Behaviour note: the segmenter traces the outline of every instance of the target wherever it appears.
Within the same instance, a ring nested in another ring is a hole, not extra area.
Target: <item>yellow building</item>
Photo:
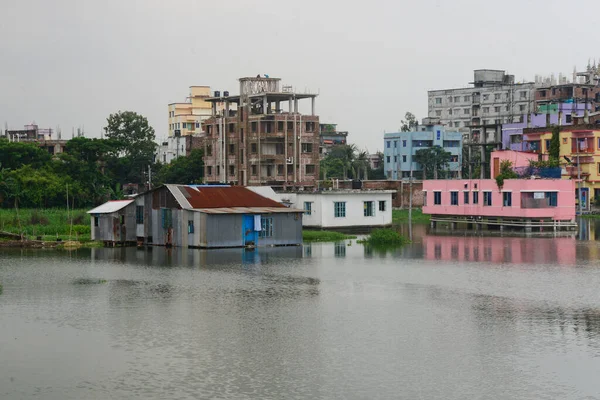
[[[596,198],[600,199],[600,128],[587,125],[579,125],[575,126],[562,126],[559,134],[560,144],[560,153],[563,179],[576,179],[581,178],[582,204],[584,210],[589,209],[590,203]],[[548,156],[552,135],[551,128],[524,129],[524,140],[529,151]]]
[[[202,122],[212,115],[211,103],[206,102],[205,99],[211,97],[210,86],[191,86],[189,96],[184,103],[172,103],[168,105],[168,113],[169,117],[168,122],[168,137],[190,135],[200,133],[202,128]]]

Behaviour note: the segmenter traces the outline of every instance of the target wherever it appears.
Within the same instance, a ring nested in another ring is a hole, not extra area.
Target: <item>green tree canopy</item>
[[[410,112],[406,112],[404,120],[401,121],[401,126],[400,131],[403,132],[407,132],[411,131],[416,127],[417,121],[417,120],[414,114]]]
[[[431,146],[433,147],[417,150],[415,154],[415,161],[421,165],[423,170],[423,179],[436,179],[446,177],[446,173],[451,159],[451,154],[439,146]]]
[[[11,142],[6,139],[2,138],[0,140],[0,163],[3,168],[12,169],[18,169],[26,165],[30,165],[35,168],[39,168],[48,164],[51,160],[51,155],[46,151],[38,147],[35,143],[17,142]]]
[[[200,149],[193,149],[189,156],[184,156],[176,158],[169,164],[162,166],[156,180],[157,183],[186,184],[196,184],[202,182],[203,171],[204,167],[203,160],[203,151]]]

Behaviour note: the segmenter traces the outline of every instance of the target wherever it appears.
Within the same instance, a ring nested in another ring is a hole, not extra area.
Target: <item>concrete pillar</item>
[[[294,112],[297,113],[298,113],[298,99],[294,99]]]
[[[266,114],[267,112],[267,108],[268,106],[267,101],[267,97],[265,94],[263,97],[263,114]]]
[[[457,224],[456,222],[452,222],[450,225],[451,230],[456,230],[457,228]]]
[[[288,101],[289,103],[288,108],[288,112],[291,113],[292,113],[293,108],[292,103],[292,97],[290,96]]]
[[[312,97],[311,100],[311,115],[315,116],[315,99],[316,101],[315,97]]]

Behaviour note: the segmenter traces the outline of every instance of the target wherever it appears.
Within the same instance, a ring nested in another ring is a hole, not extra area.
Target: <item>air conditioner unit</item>
[[[289,164],[293,164],[294,160],[294,158],[293,157],[290,157],[286,158],[286,163]]]

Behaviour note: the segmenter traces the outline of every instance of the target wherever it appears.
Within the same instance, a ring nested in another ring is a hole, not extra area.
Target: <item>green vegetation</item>
[[[338,232],[330,231],[321,231],[303,230],[303,241],[308,242],[332,242],[341,241],[349,239],[355,239],[356,236],[349,235]]]
[[[334,147],[331,151],[320,163],[320,171],[321,179],[325,180],[334,178],[341,179],[385,179],[384,171],[383,154],[378,152],[379,161],[379,165],[377,169],[371,169],[369,161],[369,156],[367,152],[358,150],[355,145],[339,145]]]
[[[518,177],[517,173],[513,169],[513,163],[508,160],[503,160],[500,164],[500,169],[499,174],[495,177],[498,188],[502,188],[505,179],[517,179]]]
[[[83,209],[67,211],[66,209],[19,209],[17,215],[17,210],[11,209],[0,209],[0,231],[17,234],[23,233],[28,239],[35,239],[40,235],[44,241],[54,241],[58,238],[63,240],[76,239],[80,241],[90,241],[90,217]]]
[[[560,141],[559,137],[560,133],[560,126],[554,126],[552,130],[552,135],[550,143],[549,155],[549,159],[558,161],[560,157]]]
[[[370,235],[364,240],[360,243],[368,244],[374,247],[384,247],[401,246],[410,243],[409,239],[403,236],[396,231],[392,229],[377,229],[372,231]]]
[[[409,219],[409,209],[403,209],[401,210],[392,210],[392,220],[393,224],[406,223]],[[423,214],[421,209],[417,208],[412,208],[412,222],[429,222],[430,218],[430,214]]]
[[[422,166],[423,172],[422,172],[424,179],[432,179],[445,178],[447,175],[449,165],[452,155],[440,146],[436,145],[431,147],[417,150],[415,154],[414,160]]]

